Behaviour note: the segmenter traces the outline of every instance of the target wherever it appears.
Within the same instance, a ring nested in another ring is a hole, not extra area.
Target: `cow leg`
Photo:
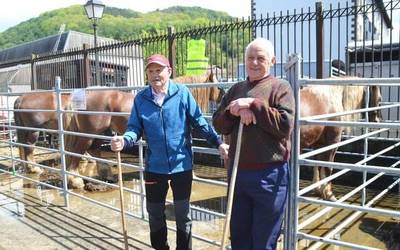
[[[89,163],[96,163],[96,161],[94,159],[90,158],[89,157],[92,156],[90,153],[86,152],[83,154],[86,155],[82,157],[81,160],[82,161]],[[86,156],[90,156],[88,157]]]
[[[26,161],[34,163],[36,163],[34,157],[34,149],[32,148],[25,148],[24,152],[25,150]],[[32,164],[27,164],[27,168],[29,173],[32,173],[40,175],[43,171],[43,169],[39,167]]]
[[[325,139],[326,145],[331,145],[341,141],[342,128],[338,127],[327,127],[325,130]],[[335,201],[337,200],[332,190],[332,184],[330,180],[329,182],[324,185],[323,184],[322,193],[322,198],[325,200]],[[337,148],[334,149],[320,154],[320,159],[326,161],[333,162],[336,154]],[[320,178],[323,179],[326,177],[330,176],[332,173],[332,168],[322,168],[320,172]]]
[[[107,163],[97,161],[96,164],[98,178],[103,181],[114,183],[118,182],[117,181],[117,177],[115,176],[114,175],[112,171],[112,166],[111,166]],[[91,149],[89,149],[89,153],[93,156],[99,158],[101,158],[101,151],[95,148]]]
[[[332,182],[330,181],[324,185],[322,192],[322,197],[324,200],[335,201],[337,200],[332,190]],[[323,168],[323,170],[321,172],[321,179],[325,178],[331,175],[333,171],[333,169],[331,168]],[[327,152],[328,161],[334,162],[334,156],[336,153],[337,149],[335,149]]]
[[[17,140],[22,143],[24,143],[30,145],[34,145],[38,138],[39,134],[39,132],[35,132],[29,133],[25,131],[18,133],[18,135],[22,138]],[[34,157],[34,148],[32,147],[19,147],[19,151],[20,159],[28,162],[35,163],[36,163]],[[22,163],[23,167],[26,168],[26,169],[28,173],[40,174],[44,171],[41,168],[32,164],[26,163]]]
[[[73,140],[72,141],[70,137],[67,141],[70,143],[66,143],[66,150],[69,151],[80,154],[84,154],[91,144],[93,140],[89,138],[73,136]],[[66,156],[66,162],[67,170],[70,172],[74,174],[79,174],[79,165],[80,159],[81,157],[70,156]],[[72,188],[79,189],[83,189],[85,185],[83,179],[79,177],[72,175],[68,175],[68,182],[70,187]]]
[[[80,158],[78,157],[70,156],[66,156],[66,160],[67,170],[68,171],[73,174],[80,174],[79,171],[79,164]],[[68,178],[68,183],[70,188],[77,189],[83,189],[84,187],[84,183],[83,178],[72,175],[68,175],[67,180]]]
[[[27,160],[25,151],[25,147],[20,146],[18,149],[19,149],[19,155],[20,159],[25,161]],[[24,168],[27,168],[27,164],[25,163],[21,163]]]
[[[327,183],[323,184],[318,187],[318,193],[321,198],[325,200],[336,201],[336,198],[332,191],[332,182],[330,181]],[[330,150],[326,152],[320,154],[315,158],[320,161],[333,161],[333,157],[336,153],[336,149],[332,150]],[[319,168],[319,171],[318,176],[319,180],[322,180],[328,177],[332,174],[332,168],[320,167],[316,167],[313,169]],[[315,177],[315,172],[314,175]]]
[[[321,171],[320,167],[316,166],[314,167],[313,168],[313,183],[316,183],[320,181],[320,171]],[[321,196],[322,193],[322,189],[321,185],[317,187],[316,186],[315,193],[319,196]]]

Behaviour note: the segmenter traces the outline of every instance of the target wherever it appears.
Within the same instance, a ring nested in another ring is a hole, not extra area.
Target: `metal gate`
[[[68,113],[77,114],[125,116],[129,115],[128,113],[116,112],[100,112],[77,110],[63,110],[59,104],[57,110],[15,110],[9,106],[1,110],[10,114],[13,112],[56,112],[59,121],[57,130],[46,129],[30,127],[20,127],[13,125],[10,118],[6,125],[9,137],[2,141],[10,148],[10,155],[4,155],[0,156],[0,160],[6,160],[11,161],[11,168],[7,170],[0,168],[0,173],[6,173],[21,178],[25,179],[44,187],[58,190],[60,194],[64,196],[65,206],[70,207],[70,196],[74,196],[86,201],[90,202],[97,206],[101,206],[117,212],[122,212],[117,203],[111,205],[86,196],[67,187],[67,176],[75,176],[94,183],[99,183],[114,188],[118,188],[118,184],[107,183],[93,178],[70,172],[65,165],[65,157],[69,155],[72,156],[83,157],[107,164],[111,166],[117,164],[116,160],[105,159],[84,155],[77,154],[66,150],[64,143],[64,137],[67,135],[73,135],[105,140],[109,141],[112,136],[107,136],[95,134],[89,134],[70,131],[65,129],[62,117]],[[136,188],[124,187],[124,191],[130,195],[140,204],[139,208],[133,208],[125,212],[128,216],[144,220],[148,220],[145,210],[145,198],[143,176],[144,162],[143,158],[145,141],[138,141],[139,153],[139,164],[121,163],[122,167],[132,170],[136,170],[140,172]],[[33,147],[37,150],[41,150],[53,153],[59,153],[61,157],[61,169],[48,166],[19,159],[13,150],[17,146],[29,147]],[[15,129],[40,131],[44,132],[57,134],[59,142],[58,148],[49,148],[19,143],[15,141]],[[222,227],[221,221],[225,216],[222,208],[226,206],[223,198],[215,210],[204,207],[201,203],[195,204],[191,204],[192,216],[194,221],[206,221],[215,220],[216,222],[214,226],[219,232]],[[18,171],[17,165],[23,163],[30,164],[61,175],[62,186],[56,186],[45,181],[40,181],[26,176]],[[211,238],[197,234],[193,234],[193,238],[212,246],[220,246],[219,238]],[[226,182],[194,177],[194,182],[226,188]],[[91,88],[90,91],[118,90],[131,91],[136,91],[144,87],[115,87],[113,88]],[[218,155],[218,151],[214,149],[202,147],[194,147],[192,151],[204,154]],[[60,81],[56,81],[56,87],[55,92],[58,97],[58,102],[61,102],[61,94],[72,92],[72,89],[61,89]],[[217,84],[189,84],[188,88],[209,87]],[[16,97],[26,92],[15,92],[13,93],[2,93],[8,97]],[[170,230],[175,231],[175,227],[167,226]],[[44,91],[34,91],[34,93],[40,94]],[[172,200],[167,200],[167,204],[172,204]]]
[[[285,249],[296,249],[302,246],[301,241],[311,241],[311,244],[306,244],[306,249],[317,249],[326,244],[345,247],[353,249],[377,249],[372,247],[355,242],[340,240],[340,234],[343,229],[353,223],[364,214],[369,214],[389,216],[400,218],[400,212],[394,209],[388,209],[375,204],[382,199],[394,188],[400,183],[400,168],[399,170],[400,159],[397,155],[387,156],[400,146],[400,140],[396,138],[389,138],[391,142],[389,146],[373,153],[369,151],[368,145],[372,140],[388,139],[384,132],[398,129],[400,125],[399,121],[384,121],[380,123],[373,123],[366,121],[348,121],[344,122],[334,121],[328,121],[327,118],[351,113],[371,111],[373,108],[333,114],[322,115],[317,118],[300,117],[300,88],[309,85],[361,85],[366,86],[375,85],[383,87],[400,88],[400,78],[353,79],[349,80],[327,79],[299,79],[300,58],[294,55],[287,68],[288,72],[288,78],[294,89],[296,104],[296,115],[293,145],[291,185],[289,197],[289,202],[286,220],[286,230]],[[314,124],[336,126],[362,127],[365,131],[360,135],[354,136],[336,144],[305,153],[300,152],[300,126]],[[362,172],[362,185],[356,186],[353,190],[339,198],[336,202],[327,201],[310,197],[309,192],[321,185],[338,178],[338,177],[350,172]],[[353,164],[336,162],[317,161],[309,158],[327,150],[354,142],[359,140],[364,142],[364,149],[363,159]],[[305,227],[335,208],[348,210],[353,213],[322,235],[318,235],[306,232]],[[317,166],[333,168],[338,171],[334,174],[311,185],[300,188],[300,172],[307,166]],[[393,180],[389,185],[383,188],[373,196],[366,195],[367,186],[384,176],[392,176]],[[387,166],[380,166],[368,163],[378,157],[385,157],[394,159],[394,163]],[[302,214],[301,204],[313,204],[317,206],[314,212],[306,215]],[[400,102],[381,105],[378,109],[399,109]],[[349,198],[353,197],[361,191],[361,200],[360,204],[349,203]]]

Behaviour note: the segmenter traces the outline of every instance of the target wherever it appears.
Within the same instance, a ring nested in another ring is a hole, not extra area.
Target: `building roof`
[[[377,40],[371,41],[373,40],[368,40],[364,42],[357,42],[357,43],[353,41],[348,43],[347,48],[349,51],[360,50],[367,50],[372,49],[372,46],[375,50],[377,49],[388,50],[392,50],[396,49],[396,50],[400,47],[400,43],[398,37],[397,39],[393,39],[392,41],[385,40],[381,41],[382,40]]]
[[[383,0],[376,0],[374,1],[377,7],[381,12],[383,18],[388,28],[392,29],[393,28],[392,21],[390,18],[383,2]]]
[[[15,60],[25,58],[30,58],[34,54],[44,54],[54,52],[62,52],[72,48],[82,47],[82,44],[94,45],[94,39],[93,35],[79,32],[75,31],[67,31],[62,33],[55,35],[50,36],[33,41],[22,44],[11,48],[5,49],[0,51],[0,62],[14,61]],[[97,41],[100,43],[104,42],[115,41],[115,40],[107,38],[101,37],[97,37]]]

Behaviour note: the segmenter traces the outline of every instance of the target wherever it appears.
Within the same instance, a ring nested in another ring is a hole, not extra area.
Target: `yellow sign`
[[[187,60],[186,71],[186,75],[202,75],[206,74],[208,66],[208,59],[205,55],[206,42],[203,38],[199,40],[189,40],[188,43]]]

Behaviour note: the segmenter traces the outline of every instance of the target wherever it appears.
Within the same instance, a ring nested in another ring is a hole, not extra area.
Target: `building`
[[[141,48],[137,45],[131,46],[131,49],[121,49],[118,45],[120,42],[108,38],[98,37],[97,40],[101,48],[93,48],[94,40],[92,35],[74,31],[67,31],[0,51],[0,92],[28,92],[32,90],[41,89],[47,90],[55,88],[55,80],[56,76],[61,76],[61,88],[65,89],[80,88],[85,88],[91,86],[139,86],[144,85],[143,62],[144,61],[141,55]],[[12,107],[16,96],[10,97],[0,93],[0,107],[6,109]],[[8,111],[1,111],[0,116],[7,117]]]
[[[400,58],[400,45],[398,37],[397,39],[391,43],[378,40],[371,41],[371,40],[365,42],[364,46],[355,46],[354,42],[350,43],[347,49],[349,60],[349,67],[351,74],[361,77],[370,77],[374,78],[379,77],[400,77],[400,64],[399,66]]]
[[[379,0],[353,0],[349,2],[341,0],[322,0],[323,20],[323,28],[322,33],[323,39],[323,61],[333,62],[335,60],[349,62],[347,48],[351,44],[357,48],[364,46],[365,42],[372,40],[377,40],[388,41],[392,38],[398,35],[398,28],[394,29],[391,18],[395,18],[400,16],[400,10],[395,8],[390,2]],[[319,34],[316,27],[316,19],[315,14],[317,1],[313,0],[295,1],[274,1],[252,0],[252,18],[260,20],[260,18],[266,19],[268,16],[270,25],[253,31],[254,36],[259,36],[268,37],[274,44],[278,64],[284,64],[287,55],[294,52],[300,54],[304,62],[302,66],[303,71],[302,74],[308,77],[316,77],[313,74],[308,76],[307,72],[316,72],[316,70],[309,67],[315,67],[317,59],[317,38]],[[324,74],[323,77],[329,77],[333,66],[329,66],[329,70],[323,69]],[[350,66],[346,65],[347,72]]]
[[[351,40],[371,40],[373,38],[379,40],[382,34],[384,40],[389,38],[390,29],[393,29],[392,21],[390,18],[390,5],[387,9],[384,5],[388,5],[388,1],[378,0],[351,0],[351,4],[347,7],[360,7],[361,11],[360,14],[351,17]],[[304,12],[308,11],[309,6],[313,11],[315,8],[315,0],[291,1],[275,1],[251,0],[252,17],[257,18],[262,15],[265,17],[268,12],[271,15],[274,11],[278,15],[282,10],[284,15],[289,8],[290,14],[296,9],[296,13],[300,13],[302,8]],[[329,10],[330,6],[334,9],[346,7],[346,1],[340,0],[322,0],[323,7],[325,10]],[[362,6],[366,6],[374,4],[374,11],[375,15],[372,14],[371,9],[365,9],[366,13],[364,16]],[[398,10],[394,10],[393,15],[399,15]],[[352,28],[356,26],[356,30]],[[381,31],[381,24],[383,28]],[[364,39],[364,32],[365,34],[365,39]]]
[[[94,85],[109,86],[134,86],[144,83],[144,77],[135,70],[134,66],[143,65],[143,60],[139,55],[139,49],[127,51],[112,50],[111,54],[108,49],[85,53],[84,48],[90,49],[94,43],[93,35],[83,33],[74,31],[67,31],[0,51],[0,72],[0,88],[1,92],[6,92],[8,87],[15,91],[28,91],[32,89],[50,89],[54,87],[54,80],[56,76],[60,76],[62,80],[62,88],[83,88]],[[119,41],[102,37],[97,37],[98,44],[111,46]],[[43,60],[32,60],[32,58],[41,57],[54,53],[65,53],[66,56]],[[1,64],[16,62],[27,62],[7,67]],[[96,72],[96,55],[98,59],[98,69]],[[95,77],[98,70],[98,81]]]
[[[369,10],[365,15],[360,13],[356,17],[352,17],[352,35],[351,40],[355,41],[372,40],[388,40],[390,36],[390,30],[393,28],[392,21],[389,16],[390,10],[385,9],[385,3],[381,0],[378,1],[374,0],[352,0],[353,6],[361,7],[365,4],[373,4],[376,6],[378,15],[374,15]],[[354,30],[353,28],[356,27]]]

